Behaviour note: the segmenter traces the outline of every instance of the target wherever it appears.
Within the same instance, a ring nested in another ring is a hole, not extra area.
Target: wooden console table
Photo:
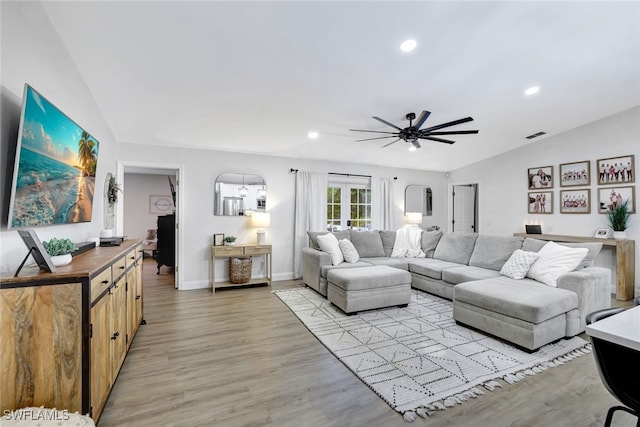
[[[626,239],[602,239],[590,237],[538,234],[514,233],[514,236],[526,237],[549,241],[583,243],[590,242],[601,243],[605,246],[615,247],[616,265],[616,299],[622,301],[630,300],[634,298],[635,277],[635,241]]]
[[[211,255],[212,255],[211,266],[212,292],[219,288],[238,286],[243,286],[259,284],[266,284],[271,287],[272,263],[271,257],[272,253],[272,249],[271,245],[235,245],[233,246],[212,246]],[[265,277],[261,278],[251,278],[248,283],[237,284],[227,281],[215,282],[215,268],[216,260],[221,258],[240,257],[252,257],[255,256],[266,256],[265,269]]]

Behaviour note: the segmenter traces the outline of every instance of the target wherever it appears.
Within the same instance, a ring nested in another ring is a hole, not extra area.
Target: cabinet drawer
[[[214,256],[218,257],[233,256],[241,256],[245,254],[243,248],[244,247],[223,246],[221,247],[214,247]]]
[[[245,255],[258,255],[269,254],[271,251],[271,247],[268,245],[264,245],[262,246],[255,246],[245,247]]]
[[[91,280],[91,299],[92,301],[96,298],[105,290],[112,284],[112,273],[111,268],[107,268]]]
[[[119,258],[112,264],[113,279],[115,281],[125,272],[126,268],[126,258],[127,257],[123,256]]]
[[[124,257],[125,259],[126,267],[133,265],[136,259],[137,255],[137,247],[127,252]]]

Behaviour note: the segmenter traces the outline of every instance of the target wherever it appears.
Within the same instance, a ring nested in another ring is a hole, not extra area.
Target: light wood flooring
[[[99,427],[118,426],[362,426],[372,427],[406,426],[602,426],[608,407],[618,403],[601,384],[592,356],[587,355],[512,385],[508,385],[462,404],[409,424],[335,358],[267,287],[222,290],[213,294],[210,290],[176,291],[173,287],[173,278],[164,268],[158,277],[152,260],[146,260],[144,267],[144,314],[147,324],[140,327],[99,422]],[[613,426],[635,426],[635,418],[619,411],[614,418]],[[273,289],[300,285],[299,281],[274,282]],[[637,367],[629,367],[630,375],[637,375]]]

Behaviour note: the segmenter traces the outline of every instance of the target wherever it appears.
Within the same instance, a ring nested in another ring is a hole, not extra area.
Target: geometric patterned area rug
[[[510,384],[590,352],[590,343],[578,337],[562,340],[545,346],[530,354],[499,340],[456,324],[452,317],[452,305],[451,301],[413,289],[410,304],[405,308],[396,307],[363,312],[348,316],[311,288],[293,288],[274,292],[300,320],[340,361],[394,409],[404,415],[405,421],[413,421],[417,415],[424,417],[461,403],[502,385],[498,379]]]

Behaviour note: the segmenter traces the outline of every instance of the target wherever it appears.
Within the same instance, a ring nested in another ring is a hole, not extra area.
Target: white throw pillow
[[[337,265],[344,261],[344,258],[337,239],[333,234],[329,233],[324,235],[318,235],[317,238],[318,244],[321,250],[329,254],[331,258],[333,265]]]
[[[520,249],[516,249],[500,270],[500,274],[518,280],[524,279],[532,264],[539,258],[539,254],[535,252],[524,251]]]
[[[339,247],[343,255],[345,261],[349,263],[355,263],[359,261],[360,257],[355,247],[351,241],[347,239],[343,239],[339,241]]]
[[[539,257],[532,265],[527,274],[528,277],[551,286],[556,287],[558,277],[575,269],[587,255],[589,249],[583,248],[571,248],[554,243],[556,242],[549,241],[538,253]]]

